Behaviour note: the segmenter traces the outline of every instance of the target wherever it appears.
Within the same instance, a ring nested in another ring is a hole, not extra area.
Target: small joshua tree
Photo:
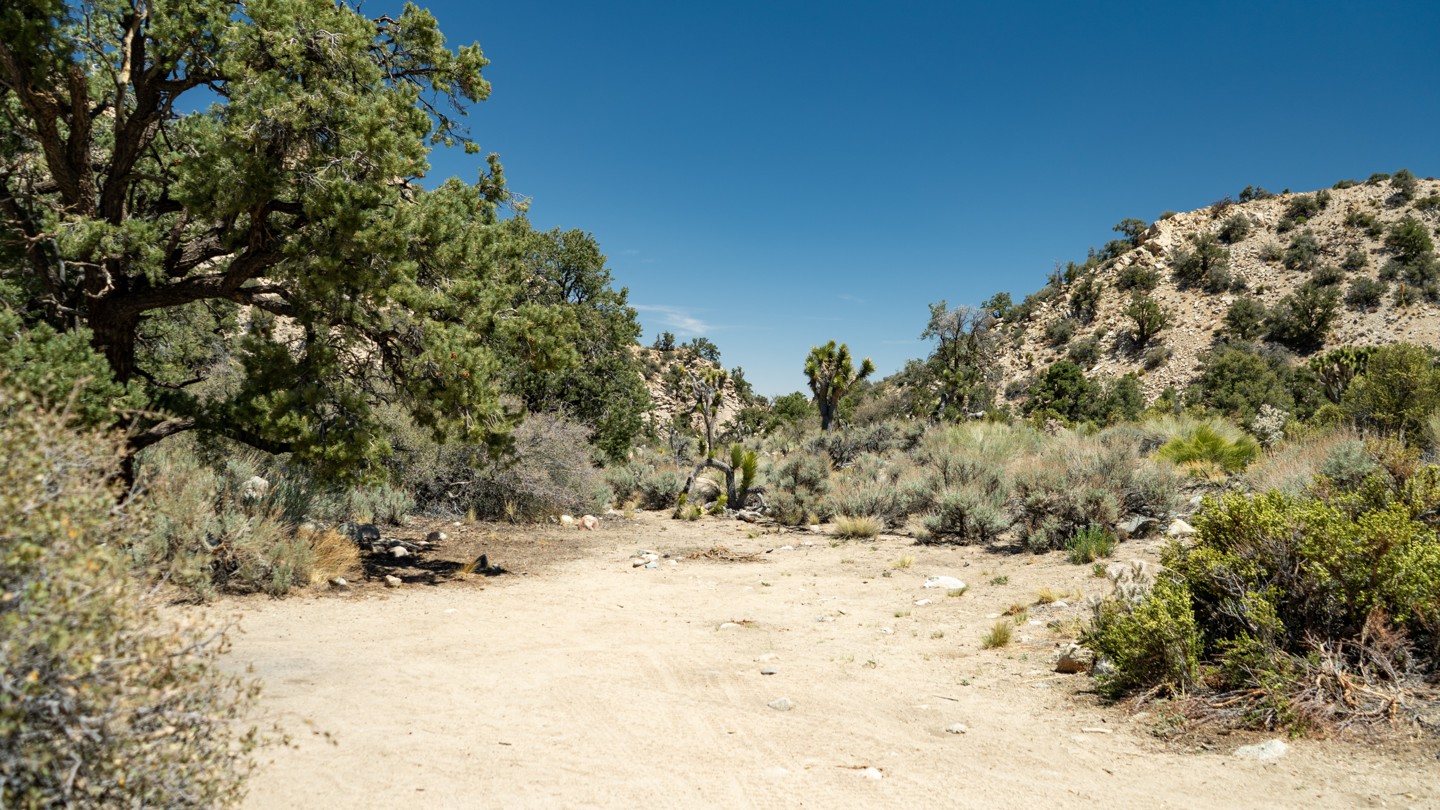
[[[833,340],[822,346],[812,347],[805,364],[805,372],[821,416],[822,430],[830,430],[840,402],[855,384],[867,377],[876,370],[871,358],[864,358],[858,371],[854,366],[848,344],[838,344]]]

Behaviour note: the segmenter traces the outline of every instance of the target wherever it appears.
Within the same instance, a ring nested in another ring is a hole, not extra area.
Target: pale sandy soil
[[[918,547],[905,537],[832,545],[824,534],[791,533],[746,537],[749,525],[711,519],[690,525],[646,514],[632,521],[607,520],[600,531],[464,532],[437,555],[431,573],[480,549],[521,575],[425,584],[424,569],[398,591],[365,585],[347,594],[222,602],[221,610],[242,615],[230,663],[251,666],[266,686],[261,706],[293,737],[293,748],[270,750],[251,787],[250,808],[897,807],[1317,808],[1440,807],[1440,764],[1433,741],[1370,744],[1301,740],[1279,761],[1264,764],[1234,757],[1234,748],[1264,738],[1225,736],[1166,743],[1153,734],[1156,715],[1134,715],[1096,701],[1086,676],[1054,675],[1049,657],[1085,611],[1072,592],[1099,593],[1109,585],[1057,554],[1039,558],[970,548]],[[979,638],[1012,603],[1033,604],[1041,587],[1068,594],[1069,608],[1033,607],[1009,648],[982,651]],[[755,563],[686,559],[689,552],[718,545],[762,555]],[[960,598],[921,587],[930,574],[956,575],[971,586]],[[674,555],[657,570],[634,569],[627,560],[638,547]],[[1154,542],[1122,544],[1121,557],[1154,557]],[[788,712],[766,706],[782,696],[795,703]],[[954,722],[969,726],[965,735],[944,732]]]

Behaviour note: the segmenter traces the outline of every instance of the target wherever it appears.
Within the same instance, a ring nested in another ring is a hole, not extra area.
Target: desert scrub
[[[829,499],[831,467],[825,457],[801,451],[793,454],[779,463],[768,475],[770,495],[770,514],[779,522],[786,525],[804,525],[813,517],[821,521],[833,515]]]
[[[146,588],[133,579],[118,551],[131,533],[142,530],[151,510],[142,502],[119,502],[113,488],[122,441],[118,437],[74,432],[62,419],[0,389],[0,446],[6,447],[6,463],[0,466],[0,806],[26,808],[65,807],[137,807],[204,808],[235,806],[242,797],[258,735],[242,725],[258,687],[221,672],[215,665],[226,644],[224,634],[174,628],[162,619]]]
[[[1013,504],[1017,510],[1021,541],[1034,553],[1063,548],[1071,536],[1092,525],[1111,529],[1123,514],[1165,515],[1178,501],[1180,481],[1171,470],[1139,456],[1140,434],[1122,425],[1090,437],[1068,433],[1055,438],[1044,451],[1026,459],[1016,471]]]
[[[851,539],[868,539],[877,536],[883,529],[883,522],[878,518],[871,516],[846,516],[842,515],[835,517],[835,536]]]
[[[1110,663],[1110,667],[1097,668],[1096,683],[1102,691],[1114,697],[1140,689],[1157,689],[1170,694],[1184,694],[1199,681],[1202,640],[1193,610],[1190,591],[1182,581],[1162,577],[1150,589],[1134,600],[1116,594],[1095,604],[1091,626],[1081,635],[1081,641]]]
[[[1207,503],[1195,519],[1197,534],[1187,543],[1171,543],[1161,557],[1168,571],[1150,593],[1133,600],[1115,596],[1101,603],[1085,642],[1115,665],[1103,686],[1115,694],[1158,687],[1197,688],[1194,660],[1205,668],[1205,712],[1222,720],[1248,726],[1299,730],[1365,720],[1408,719],[1408,694],[1434,675],[1440,642],[1440,545],[1433,530],[1416,518],[1440,502],[1440,470],[1422,466],[1407,480],[1323,500],[1309,495],[1231,493]],[[1159,639],[1167,639],[1172,649],[1153,650]]]
[[[934,513],[924,518],[924,524],[929,536],[929,542],[952,541],[966,543],[985,542],[993,539],[1011,523],[1002,499],[975,486],[960,486],[944,491],[937,500]]]
[[[1070,562],[1078,565],[1092,563],[1100,558],[1112,556],[1117,542],[1115,535],[1103,527],[1097,526],[1089,526],[1073,535],[1067,543],[1067,556]]]
[[[1187,435],[1174,437],[1157,451],[1158,457],[1180,466],[1197,463],[1212,463],[1231,473],[1242,471],[1259,454],[1259,444],[1246,435],[1229,440],[1209,425],[1203,423],[1196,426]]]

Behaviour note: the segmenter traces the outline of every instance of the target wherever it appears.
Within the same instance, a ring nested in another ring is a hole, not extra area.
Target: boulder
[[[252,476],[241,485],[241,495],[243,500],[249,502],[257,501],[262,499],[267,495],[270,488],[270,483],[265,478],[258,476]]]
[[[1182,538],[1191,536],[1196,533],[1196,529],[1187,522],[1177,518],[1170,525],[1166,531],[1166,536],[1174,538]]]
[[[1094,655],[1090,650],[1076,643],[1072,642],[1061,649],[1057,655],[1055,671],[1059,673],[1074,674],[1086,672],[1090,670],[1094,662]]]
[[[722,493],[721,485],[707,478],[697,477],[692,483],[689,492],[689,499],[691,503],[702,504],[710,504],[717,500]]]
[[[592,515],[586,514],[579,519],[579,528],[583,530],[592,531],[597,529],[599,525],[599,519]]]
[[[384,581],[387,588],[398,588],[403,584],[402,580],[392,575],[386,575]]]
[[[405,547],[397,544],[389,549],[389,553],[396,559],[401,559],[410,556],[410,552]]]
[[[948,591],[957,590],[965,590],[967,586],[964,582],[955,577],[943,576],[933,576],[926,579],[923,587],[928,588],[940,588]]]

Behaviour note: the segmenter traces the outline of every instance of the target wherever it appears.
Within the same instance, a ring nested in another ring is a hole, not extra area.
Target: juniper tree
[[[838,344],[832,340],[825,345],[812,347],[805,364],[805,373],[817,407],[820,413],[822,431],[830,430],[841,401],[854,385],[874,372],[875,367],[870,358],[865,358],[857,370],[847,344]]]
[[[15,0],[0,15],[0,300],[23,327],[82,336],[104,360],[112,383],[133,391],[139,403],[118,416],[130,435],[129,454],[181,431],[201,429],[271,451],[286,451],[326,472],[354,473],[374,464],[388,447],[375,410],[381,400],[404,404],[418,424],[445,436],[500,445],[517,416],[500,403],[503,367],[563,368],[578,361],[575,348],[551,337],[573,325],[565,310],[515,297],[525,277],[498,261],[497,213],[508,198],[500,165],[494,154],[474,184],[451,180],[430,191],[419,188],[431,144],[458,145],[477,152],[460,123],[466,107],[490,93],[478,44],[450,50],[431,15],[409,4],[398,16],[367,17],[348,5],[298,0]]]

